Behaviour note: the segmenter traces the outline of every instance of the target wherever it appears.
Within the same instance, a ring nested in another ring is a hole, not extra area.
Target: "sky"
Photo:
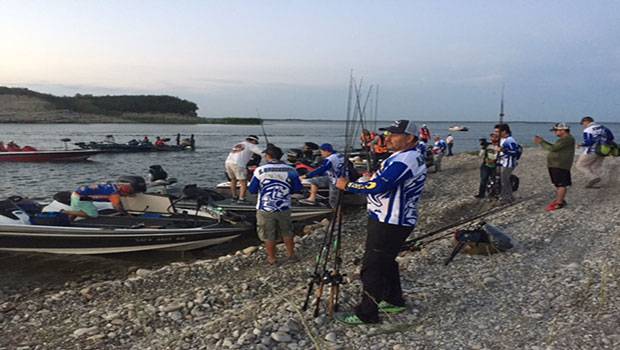
[[[249,0],[195,1],[56,1],[0,0],[0,84],[62,95],[87,94],[169,94],[196,102],[201,117],[261,115],[266,118],[345,119],[350,70],[366,90],[371,85],[379,85],[379,119],[413,118],[419,120],[497,120],[503,84],[507,121],[575,121],[587,114],[604,121],[620,121],[620,1],[552,1],[439,1],[344,1]]]

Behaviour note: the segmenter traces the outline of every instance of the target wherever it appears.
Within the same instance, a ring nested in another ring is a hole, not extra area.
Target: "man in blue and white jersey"
[[[516,140],[512,137],[510,128],[508,124],[497,124],[495,127],[495,132],[500,138],[499,145],[495,148],[499,153],[499,164],[495,171],[499,171],[501,184],[500,201],[506,203],[514,201],[512,187],[510,178],[514,170],[518,164],[519,151],[520,147]]]
[[[267,164],[256,168],[248,189],[252,193],[258,193],[257,204],[257,232],[260,239],[265,242],[268,263],[272,265],[276,263],[276,243],[280,238],[284,241],[289,259],[294,259],[294,244],[291,217],[291,194],[302,191],[303,187],[295,169],[281,161],[282,153],[280,148],[271,145],[264,151]]]
[[[434,138],[434,144],[432,149],[433,153],[435,172],[437,172],[441,171],[441,164],[442,160],[446,153],[447,148],[447,144],[445,140],[441,139],[442,138],[438,135],[437,134]]]
[[[323,161],[320,166],[313,171],[303,176],[303,178],[314,178],[327,175],[329,190],[329,203],[332,208],[336,208],[338,191],[335,186],[337,178],[343,176],[346,172],[345,160],[343,155],[335,151],[332,145],[328,143],[324,143],[319,148]],[[323,179],[318,178],[314,181],[311,181],[310,197],[300,201],[301,203],[310,204],[315,204],[319,187],[325,184]]]
[[[345,178],[339,178],[336,185],[340,190],[367,195],[368,220],[366,245],[361,272],[361,278],[363,285],[362,301],[357,305],[353,313],[339,314],[337,320],[351,325],[379,322],[379,309],[383,312],[396,313],[406,310],[401,288],[398,264],[395,259],[406,239],[413,230],[418,220],[417,204],[422,194],[427,174],[425,162],[422,156],[416,149],[416,128],[414,123],[408,120],[397,120],[389,128],[380,129],[385,132],[387,146],[394,153],[383,162],[371,180],[367,182],[350,182]]]
[[[604,157],[596,153],[596,147],[600,145],[608,144],[613,144],[614,140],[614,136],[610,130],[604,126],[594,122],[594,118],[587,116],[581,119],[581,124],[584,128],[583,137],[584,141],[579,146],[584,149],[583,153],[579,158],[575,164],[577,169],[586,174],[588,181],[586,188],[593,188],[601,179]]]

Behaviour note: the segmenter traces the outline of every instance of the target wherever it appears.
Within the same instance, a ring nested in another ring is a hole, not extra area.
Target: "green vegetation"
[[[0,95],[10,95],[34,97],[50,103],[54,109],[63,110],[79,113],[114,116],[120,116],[126,113],[148,114],[162,114],[166,113],[175,114],[188,117],[197,117],[196,111],[198,107],[195,103],[175,97],[163,95],[138,95],[98,96],[77,94],[73,97],[65,96],[57,96],[37,92],[24,88],[18,88],[0,87]]]
[[[232,117],[227,117],[223,118],[205,118],[202,123],[209,124],[225,124],[246,125],[259,125],[262,123],[262,119],[258,118],[254,118]]]

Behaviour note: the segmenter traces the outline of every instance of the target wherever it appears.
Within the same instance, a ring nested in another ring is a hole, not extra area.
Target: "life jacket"
[[[384,136],[380,135],[379,138],[378,142],[374,144],[374,153],[379,154],[387,153],[388,152],[388,148],[387,148]]]

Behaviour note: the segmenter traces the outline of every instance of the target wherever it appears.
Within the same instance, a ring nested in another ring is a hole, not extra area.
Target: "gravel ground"
[[[313,318],[310,311],[301,312],[309,275],[324,229],[320,223],[307,228],[308,235],[296,238],[301,261],[272,267],[266,265],[264,250],[258,247],[249,247],[234,254],[213,259],[173,263],[157,269],[139,269],[124,278],[73,283],[59,290],[35,289],[27,293],[0,296],[1,349],[313,349],[620,349],[620,290],[617,285],[620,274],[620,236],[618,159],[608,159],[606,167],[611,174],[600,189],[583,189],[585,182],[574,170],[574,187],[569,190],[568,207],[552,213],[543,210],[554,194],[545,167],[545,155],[540,149],[527,149],[516,172],[522,182],[517,197],[530,198],[486,219],[502,228],[516,240],[516,247],[508,252],[489,256],[461,254],[447,267],[442,264],[453,246],[449,240],[435,242],[416,252],[409,252],[399,257],[404,290],[409,304],[408,311],[396,316],[383,315],[381,324],[352,327],[341,325],[324,316]],[[430,176],[420,208],[419,234],[490,208],[494,203],[474,199],[478,181],[478,162],[474,156],[464,154],[444,159],[444,171]],[[360,291],[355,260],[363,254],[365,216],[362,209],[346,214],[343,251],[344,269],[351,282],[342,287],[342,308],[346,309],[355,304]]]

